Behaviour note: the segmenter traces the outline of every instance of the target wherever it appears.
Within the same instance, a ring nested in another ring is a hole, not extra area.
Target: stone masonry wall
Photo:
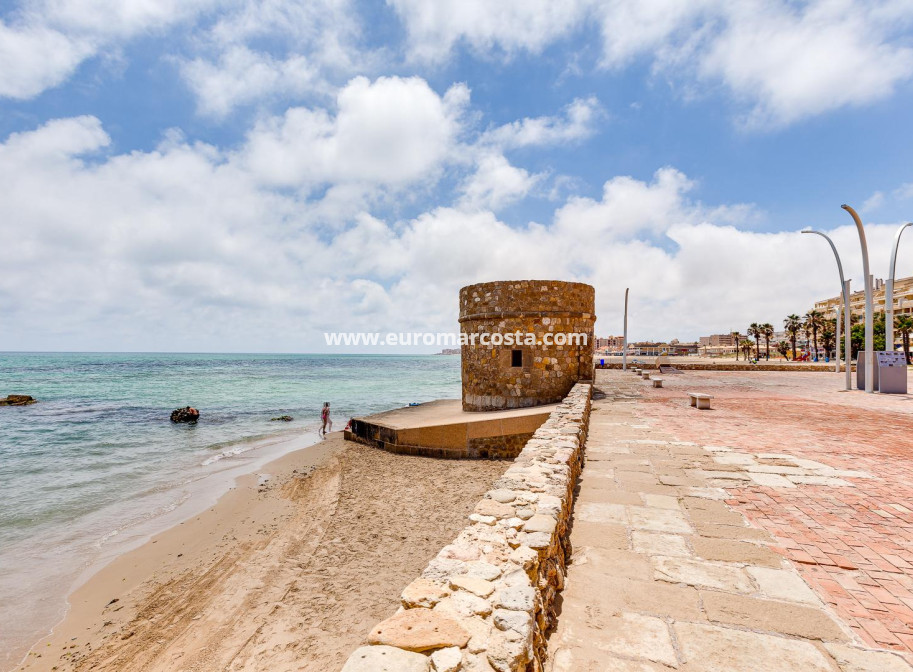
[[[532,437],[534,433],[530,433],[470,439],[468,443],[468,452],[470,456],[493,459],[514,459],[519,455],[525,445]]]
[[[468,526],[428,564],[422,575],[402,590],[400,611],[376,626],[368,636],[368,644],[356,650],[347,661],[342,672],[542,672],[546,647],[545,633],[555,624],[555,598],[563,586],[567,559],[570,555],[568,526],[589,423],[591,384],[579,383],[572,390],[527,443],[520,455],[477,505]]]
[[[556,281],[529,281],[480,283],[460,289],[460,324],[462,334],[535,334],[536,344],[483,345],[478,342],[461,346],[461,356],[464,411],[480,411],[534,406],[560,401],[578,380],[592,380],[593,374],[595,289],[587,284]],[[545,345],[542,341],[545,334],[575,334],[586,334],[586,344]],[[515,349],[523,352],[521,366],[513,366],[512,353]]]

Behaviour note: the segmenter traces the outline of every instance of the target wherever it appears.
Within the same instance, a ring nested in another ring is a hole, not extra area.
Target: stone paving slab
[[[755,479],[781,478],[777,492],[797,491],[816,486],[790,480],[806,478],[873,479],[871,472],[772,450],[751,453],[715,442],[708,448],[696,441],[682,441],[638,412],[640,387],[629,374],[601,371],[597,383],[608,395],[594,403],[587,447],[588,461],[582,473],[570,539],[575,553],[568,568],[559,623],[550,638],[547,672],[657,671],[706,672],[865,672],[872,670],[913,672],[904,658],[860,636],[813,587],[784,555],[777,529],[755,525],[734,502],[732,492],[770,491]],[[889,515],[906,515],[902,510],[884,508]],[[848,488],[835,482],[829,488]]]
[[[779,480],[728,483],[718,477],[714,482],[728,491],[727,503],[777,540],[771,547],[792,561],[809,585],[866,644],[901,652],[913,661],[913,438],[913,396],[845,392],[838,377],[799,373],[737,374],[694,373],[684,382],[675,379],[666,390],[643,389],[631,423],[649,423],[679,438],[700,442],[713,457],[713,466],[700,467],[710,471],[742,462],[753,477],[763,473],[788,479],[792,487]],[[714,394],[714,414],[691,414],[681,398],[688,387]]]

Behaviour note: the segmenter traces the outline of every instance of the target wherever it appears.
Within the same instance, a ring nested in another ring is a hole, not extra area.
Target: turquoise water
[[[439,398],[457,398],[460,393],[459,357],[438,356],[396,356],[0,353],[0,394],[30,394],[41,401],[31,406],[0,408],[0,664],[22,653],[22,642],[40,636],[63,615],[65,595],[88,568],[158,530],[180,506],[219,474],[232,477],[282,453],[284,447],[301,446],[301,435],[315,439],[322,402],[330,401],[335,430],[342,429],[349,417]],[[201,420],[195,425],[175,425],[168,420],[171,410],[189,404],[201,410]],[[288,413],[294,422],[270,422],[270,418]],[[219,487],[224,489],[231,479],[221,478]]]

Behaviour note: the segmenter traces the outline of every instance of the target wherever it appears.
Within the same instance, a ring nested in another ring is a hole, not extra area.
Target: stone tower
[[[561,401],[578,380],[592,380],[594,371],[594,314],[595,292],[593,286],[573,282],[528,280],[481,283],[460,289],[460,331],[469,342],[462,345],[462,406],[465,411],[481,411],[528,407]],[[535,335],[535,343],[505,344],[504,336],[518,333]],[[573,341],[572,334],[584,334],[586,343]]]

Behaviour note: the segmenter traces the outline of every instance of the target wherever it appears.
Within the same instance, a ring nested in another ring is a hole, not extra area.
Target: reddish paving
[[[913,397],[840,392],[842,377],[818,373],[690,373],[666,378],[667,389],[646,388],[639,412],[682,440],[730,447],[738,451],[781,453],[815,460],[836,468],[866,471],[875,478],[846,478],[857,487],[799,486],[795,488],[745,487],[731,489],[728,503],[742,512],[754,525],[764,528],[781,541],[777,550],[794,562],[804,577],[865,642],[904,652],[913,662]],[[702,391],[715,395],[712,412],[697,411],[689,407],[685,391]]]

